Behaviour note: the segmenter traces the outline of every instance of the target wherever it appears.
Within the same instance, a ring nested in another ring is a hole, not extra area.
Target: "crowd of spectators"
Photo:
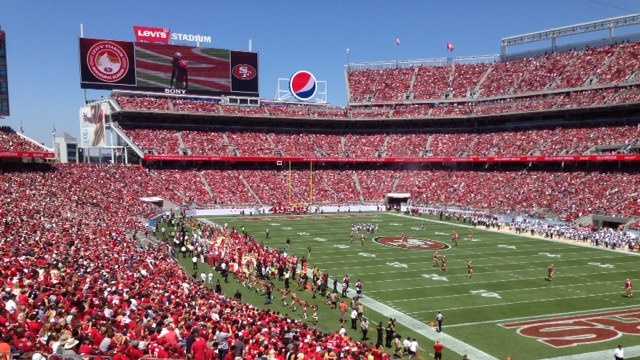
[[[598,147],[611,147],[615,151],[624,152],[627,146],[640,144],[640,126],[636,125],[612,126],[534,129],[491,131],[426,133],[422,132],[388,133],[360,133],[274,132],[254,130],[234,131],[219,129],[196,131],[137,129],[127,129],[126,132],[137,145],[148,153],[170,155],[192,155],[258,157],[300,157],[321,159],[326,158],[348,158],[365,159],[390,157],[395,158],[414,158],[430,156],[450,156],[454,157],[471,156],[582,155]],[[181,136],[183,144],[183,152],[179,141]]]
[[[634,172],[540,171],[485,171],[405,170],[383,169],[376,170],[326,169],[293,169],[290,174],[286,169],[181,170],[140,168],[137,172],[129,172],[139,182],[147,186],[145,196],[159,196],[178,204],[184,204],[202,207],[218,207],[224,205],[233,205],[290,207],[320,204],[383,203],[386,194],[393,192],[409,193],[415,202],[425,204],[456,205],[495,212],[514,211],[531,214],[543,213],[553,214],[565,220],[571,221],[583,216],[594,214],[634,217],[640,215],[640,198],[637,190],[640,186],[640,175]]]
[[[434,66],[428,65],[420,65],[404,68],[391,67],[380,69],[355,68],[348,71],[348,80],[351,103],[374,103],[397,102],[405,99],[428,100],[440,100],[446,98],[463,99],[480,97],[485,98],[528,94],[548,90],[571,89],[596,85],[612,85],[624,83],[640,71],[640,43],[635,42],[611,45],[602,47],[547,54],[540,56],[504,61],[494,63],[464,64],[452,62],[448,64]],[[415,78],[409,75],[415,73]]]
[[[137,241],[138,234],[145,234],[144,222],[157,210],[140,200],[147,196],[160,196],[184,204],[212,199],[233,204],[259,201],[285,211],[305,211],[304,203],[353,203],[362,200],[380,202],[388,192],[409,192],[416,204],[457,205],[493,213],[517,212],[525,215],[548,211],[568,220],[595,213],[625,216],[640,216],[640,176],[632,172],[455,171],[436,170],[295,170],[291,172],[270,170],[153,170],[140,167],[108,166],[35,165],[5,170],[0,175],[0,256],[0,285],[4,306],[0,307],[0,334],[20,353],[37,352],[61,356],[105,356],[120,360],[138,359],[144,356],[159,358],[184,358],[189,351],[195,359],[208,359],[237,346],[245,359],[280,359],[291,351],[304,354],[306,359],[320,359],[326,353],[341,353],[342,359],[355,359],[368,350],[362,345],[338,334],[326,335],[306,325],[217,294],[181,270],[166,247],[149,247]],[[222,261],[240,277],[248,256],[263,263],[283,261],[282,254],[266,248],[233,230],[207,230],[206,238],[213,239],[208,260],[217,267]],[[629,247],[632,240],[610,230],[594,231],[531,222],[519,224],[546,236],[561,236],[612,248]]]
[[[505,212],[512,211],[529,214],[544,213],[557,215],[564,220],[571,221],[583,216],[594,214],[629,216],[640,216],[640,198],[638,192],[634,190],[640,183],[640,176],[635,173],[619,172],[568,172],[522,171],[390,171],[379,176],[390,177],[396,175],[399,179],[395,189],[398,192],[409,192],[418,204],[456,205],[494,212]],[[374,196],[380,199],[384,196],[385,191],[381,190]],[[364,171],[359,177],[367,176]]]
[[[7,126],[0,126],[0,152],[8,151],[11,152],[31,152],[44,151],[43,147],[39,146],[36,144],[22,137],[15,132],[11,127]]]
[[[150,111],[184,113],[203,113],[220,116],[243,117],[258,117],[337,120],[386,119],[418,119],[461,118],[524,113],[557,110],[565,110],[640,103],[640,87],[634,85],[584,89],[573,91],[544,93],[527,96],[516,96],[474,100],[432,102],[426,103],[401,102],[394,104],[355,106],[344,108],[304,104],[286,104],[264,103],[258,106],[221,105],[203,100],[157,98],[158,104],[146,98],[142,102],[133,96],[119,96],[115,97],[125,111]]]
[[[414,215],[426,214],[432,216],[439,216],[441,220],[454,221],[466,223],[476,227],[480,227],[500,231],[506,230],[525,235],[538,236],[554,240],[568,240],[599,247],[615,250],[640,251],[640,238],[637,232],[628,230],[605,227],[598,229],[594,227],[582,226],[573,223],[532,216],[524,216],[517,214],[494,213],[467,208],[438,206],[410,206],[407,211]]]
[[[326,335],[307,325],[223,296],[183,271],[170,254],[168,245],[149,246],[136,240],[145,233],[144,220],[155,211],[139,197],[157,193],[158,180],[139,167],[60,166],[49,168],[25,168],[1,173],[0,235],[0,281],[3,305],[0,309],[0,330],[2,341],[11,344],[13,352],[29,356],[34,353],[72,359],[93,356],[122,360],[143,358],[185,358],[188,354],[195,359],[284,359],[290,353],[304,359],[323,359],[325,355],[358,360],[367,350],[365,345],[338,334]],[[262,259],[279,259],[280,255],[232,232],[207,234],[224,243],[210,252],[216,261],[237,262],[239,254],[254,255]]]

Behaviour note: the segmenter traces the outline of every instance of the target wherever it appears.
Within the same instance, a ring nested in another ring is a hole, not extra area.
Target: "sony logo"
[[[164,89],[164,92],[167,94],[175,94],[184,95],[186,94],[186,90],[184,89]]]

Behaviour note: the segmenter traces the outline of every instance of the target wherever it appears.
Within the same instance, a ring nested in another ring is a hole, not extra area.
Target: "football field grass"
[[[305,257],[311,247],[310,262],[339,280],[347,272],[351,277],[353,285],[358,278],[363,281],[366,296],[424,323],[432,321],[439,310],[445,315],[445,333],[499,359],[512,356],[516,359],[542,359],[607,350],[620,343],[628,347],[640,344],[640,303],[637,298],[623,297],[624,278],[637,278],[639,257],[626,254],[485,230],[451,222],[441,222],[431,218],[418,218],[379,213],[296,216],[242,217],[214,217],[208,219],[217,223],[244,229],[268,246],[285,249],[287,238],[291,239],[290,253]],[[446,273],[432,266],[432,251],[398,247],[399,241],[383,244],[381,238],[393,239],[403,233],[409,236],[408,246],[438,243],[450,244],[451,234],[455,231],[460,234],[460,246],[441,251],[448,256],[449,269]],[[359,241],[350,242],[350,231],[352,223],[373,223],[379,226],[377,234],[361,245]],[[552,262],[558,270],[553,281],[545,281],[546,269]],[[466,260],[472,260],[476,273],[469,279],[466,269]],[[432,342],[421,334],[420,343],[428,348]],[[270,239],[265,238],[265,228],[270,230]]]

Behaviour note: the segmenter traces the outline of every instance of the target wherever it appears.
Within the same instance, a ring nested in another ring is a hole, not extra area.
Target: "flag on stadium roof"
[[[448,42],[447,45],[447,49],[449,52],[453,52],[455,48],[454,44],[452,42]]]

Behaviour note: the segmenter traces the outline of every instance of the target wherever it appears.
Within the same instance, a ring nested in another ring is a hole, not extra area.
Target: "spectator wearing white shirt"
[[[623,348],[621,344],[619,344],[615,350],[614,353],[614,359],[617,360],[624,360],[624,352]]]
[[[416,339],[414,338],[412,339],[411,339],[409,347],[409,354],[411,359],[415,359],[417,355],[417,350],[418,352],[419,345]]]
[[[358,313],[356,309],[353,309],[350,316],[351,318],[351,327],[353,330],[357,330],[357,323]]]

